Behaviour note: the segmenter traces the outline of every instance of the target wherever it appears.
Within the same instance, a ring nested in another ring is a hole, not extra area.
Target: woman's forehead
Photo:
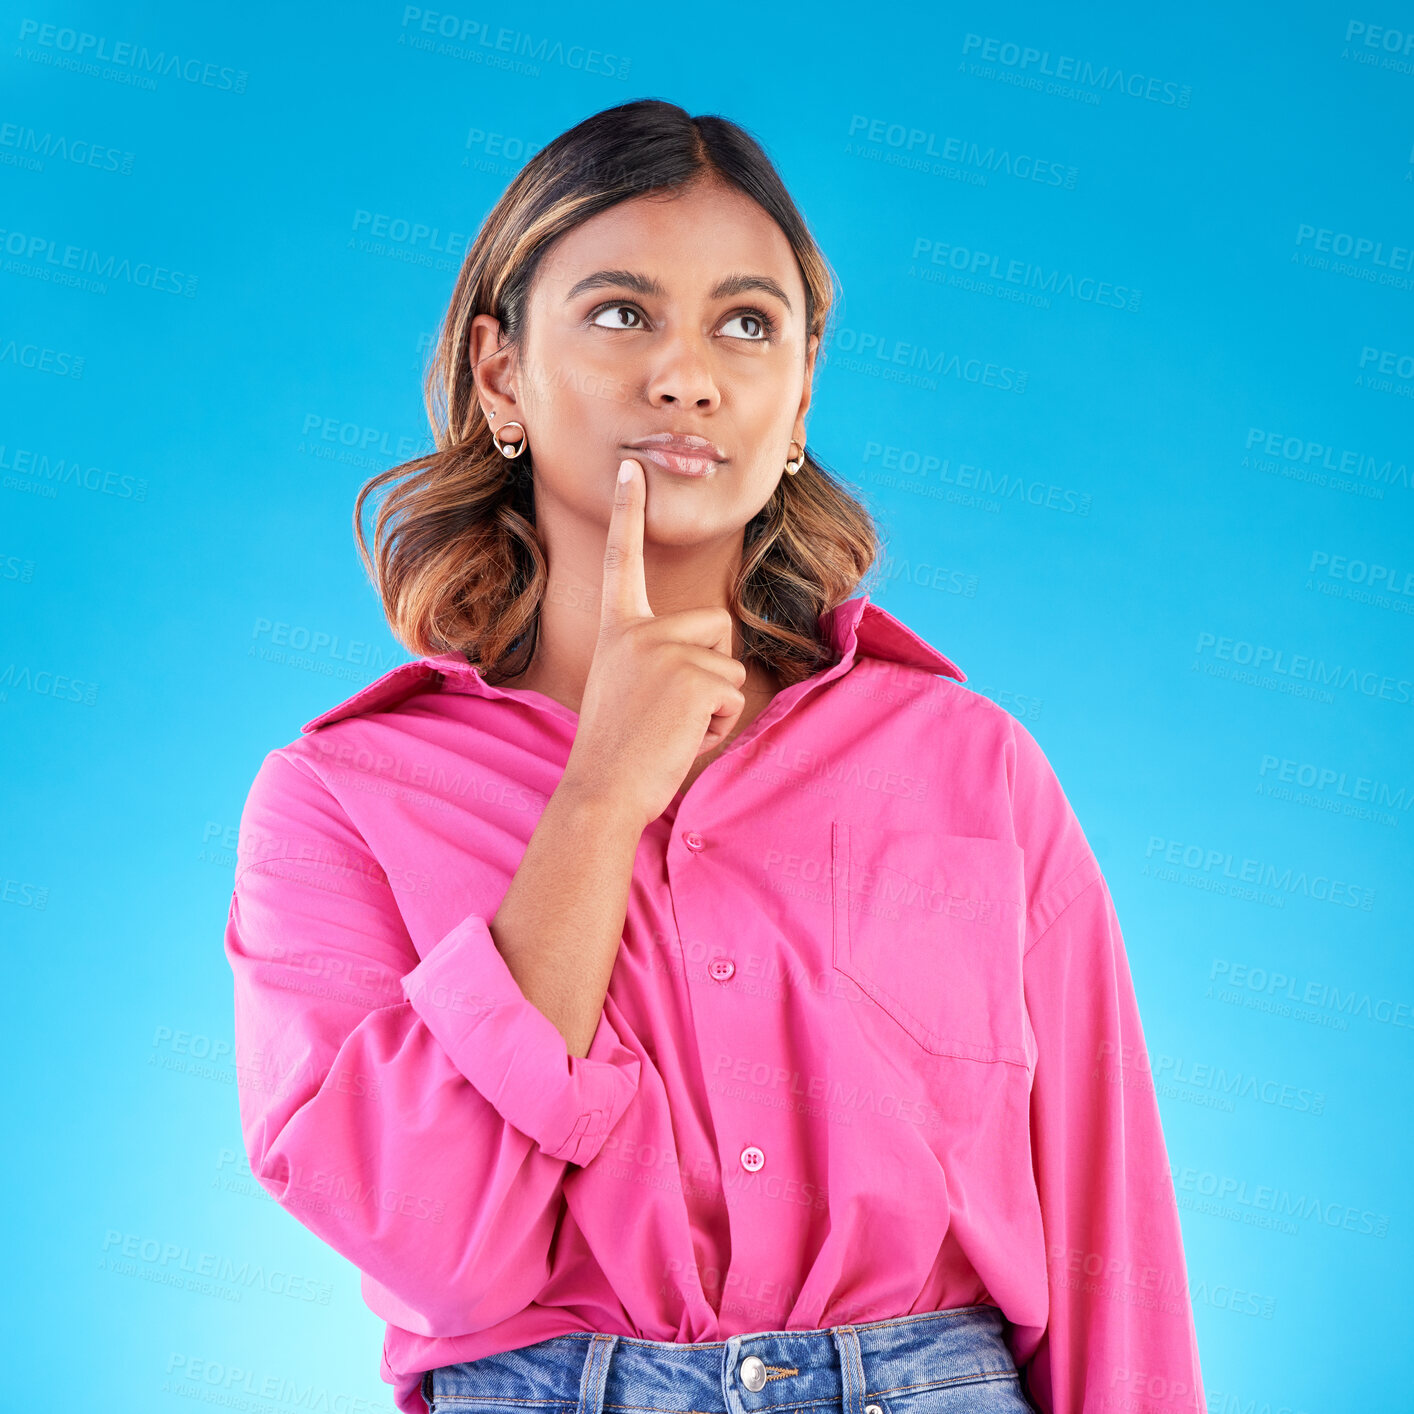
[[[664,288],[679,291],[700,287],[703,293],[718,283],[724,273],[762,275],[778,281],[795,311],[802,308],[803,281],[788,239],[770,215],[752,199],[736,189],[715,183],[696,186],[682,193],[631,198],[593,216],[559,238],[545,255],[538,282],[550,296],[563,299],[568,291],[599,271],[632,272]]]

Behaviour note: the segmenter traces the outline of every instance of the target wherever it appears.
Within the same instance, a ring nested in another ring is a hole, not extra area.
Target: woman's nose
[[[652,365],[648,374],[646,391],[650,402],[692,407],[703,411],[715,409],[720,400],[720,392],[709,363],[710,350],[703,348],[698,340],[688,337],[679,337],[664,341],[654,351]]]

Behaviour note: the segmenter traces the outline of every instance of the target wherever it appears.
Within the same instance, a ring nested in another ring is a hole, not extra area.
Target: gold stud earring
[[[521,435],[518,441],[510,442],[503,442],[497,435],[493,426],[492,430],[492,438],[494,443],[503,456],[507,458],[515,458],[523,452],[528,444],[528,436],[523,425],[517,421],[509,421],[502,424],[502,433],[508,427],[518,427]]]
[[[803,447],[799,456],[795,458],[787,460],[784,468],[787,474],[795,475],[803,464],[805,457]],[[789,445],[795,447],[801,445],[793,438]]]

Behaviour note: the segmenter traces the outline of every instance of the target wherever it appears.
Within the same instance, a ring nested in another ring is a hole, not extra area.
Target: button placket
[[[734,839],[714,833],[713,818],[697,810],[693,799],[677,815],[665,860],[678,934],[685,950],[689,939],[699,939],[707,954],[689,968],[688,999],[707,1087],[725,1205],[732,1230],[737,1231],[767,1198],[757,1180],[767,1164],[768,1150],[755,1140],[771,1141],[770,1131],[762,1132],[760,1110],[730,1076],[739,1062],[754,1057],[757,1048],[752,1032],[752,1015],[771,1004],[751,987],[744,991],[732,984],[739,960],[730,953],[746,941],[736,926],[738,920],[723,906],[722,885],[750,863],[739,858]],[[757,1369],[739,1354],[724,1370],[727,1391],[756,1392],[742,1374]],[[772,1382],[771,1368],[760,1362],[761,1390]]]

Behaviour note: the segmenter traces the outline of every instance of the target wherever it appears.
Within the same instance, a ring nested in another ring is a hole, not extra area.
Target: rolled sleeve
[[[624,1043],[604,1010],[586,1057],[570,1056],[565,1039],[556,1026],[525,996],[496,945],[486,919],[471,914],[452,930],[401,980],[403,994],[464,1077],[513,1126],[532,1139],[544,1154],[582,1167],[592,1161],[637,1092],[642,1062]]]

